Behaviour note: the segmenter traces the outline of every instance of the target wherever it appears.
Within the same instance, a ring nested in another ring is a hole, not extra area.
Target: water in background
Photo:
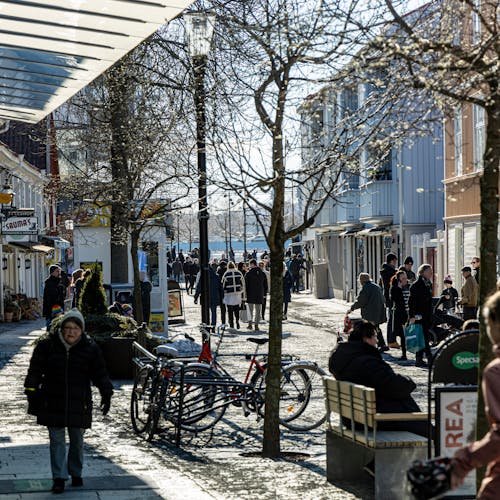
[[[226,244],[224,240],[209,240],[210,259],[217,258],[219,259],[223,253],[226,254]],[[267,243],[264,239],[247,240],[247,252],[251,253],[255,248],[258,258],[265,250],[269,251]],[[232,242],[232,247],[235,254],[235,260],[239,262],[242,258],[244,247],[244,242],[233,239]],[[181,241],[179,245],[185,255],[190,250],[189,242],[183,242]],[[191,244],[191,249],[199,248],[199,242],[197,241]],[[286,250],[291,244],[291,240],[288,240],[285,245]],[[173,245],[176,245],[175,240]]]

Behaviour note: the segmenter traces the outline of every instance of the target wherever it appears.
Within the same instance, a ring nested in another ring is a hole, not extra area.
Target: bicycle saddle
[[[178,351],[176,348],[166,345],[160,345],[156,347],[156,354],[159,356],[163,356],[167,357],[174,358],[178,356]]]
[[[247,341],[260,345],[262,345],[268,342],[270,340],[267,338],[255,338],[251,337],[246,339]]]

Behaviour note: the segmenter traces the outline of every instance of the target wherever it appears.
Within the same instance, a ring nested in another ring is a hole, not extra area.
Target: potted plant
[[[4,310],[4,321],[7,322],[11,322],[13,321],[13,317],[15,312],[15,308],[13,304],[11,303],[9,303],[5,305]]]
[[[14,300],[10,300],[5,303],[4,310],[4,319],[6,322],[17,321],[21,320],[21,309],[18,303]]]
[[[85,319],[86,325],[86,333],[95,340],[102,349],[110,377],[115,378],[131,378],[133,373],[132,358],[132,344],[138,337],[138,326],[134,319],[109,312],[106,303],[106,296],[102,282],[102,272],[100,266],[96,263],[92,265],[90,275],[85,282],[80,296],[79,307]]]

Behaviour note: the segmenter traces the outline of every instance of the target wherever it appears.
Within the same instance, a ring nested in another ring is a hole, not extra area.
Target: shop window
[[[463,143],[462,130],[462,111],[461,107],[456,108],[453,120],[454,132],[454,141],[455,163],[455,172],[456,176],[461,176],[463,171],[463,158],[462,147]]]
[[[482,106],[474,105],[473,108],[473,115],[474,137],[474,165],[476,171],[483,169],[483,158],[485,150],[486,131],[485,112],[484,108]]]

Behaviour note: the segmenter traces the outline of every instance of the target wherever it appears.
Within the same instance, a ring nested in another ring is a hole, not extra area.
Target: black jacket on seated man
[[[374,388],[376,392],[376,410],[380,413],[397,413],[418,412],[422,411],[410,394],[417,386],[410,377],[395,373],[389,364],[384,361],[378,349],[362,341],[348,341],[337,344],[329,359],[329,369],[336,379]],[[406,430],[420,435],[427,436],[427,421],[401,421],[399,422],[382,422],[376,426],[381,430]]]

